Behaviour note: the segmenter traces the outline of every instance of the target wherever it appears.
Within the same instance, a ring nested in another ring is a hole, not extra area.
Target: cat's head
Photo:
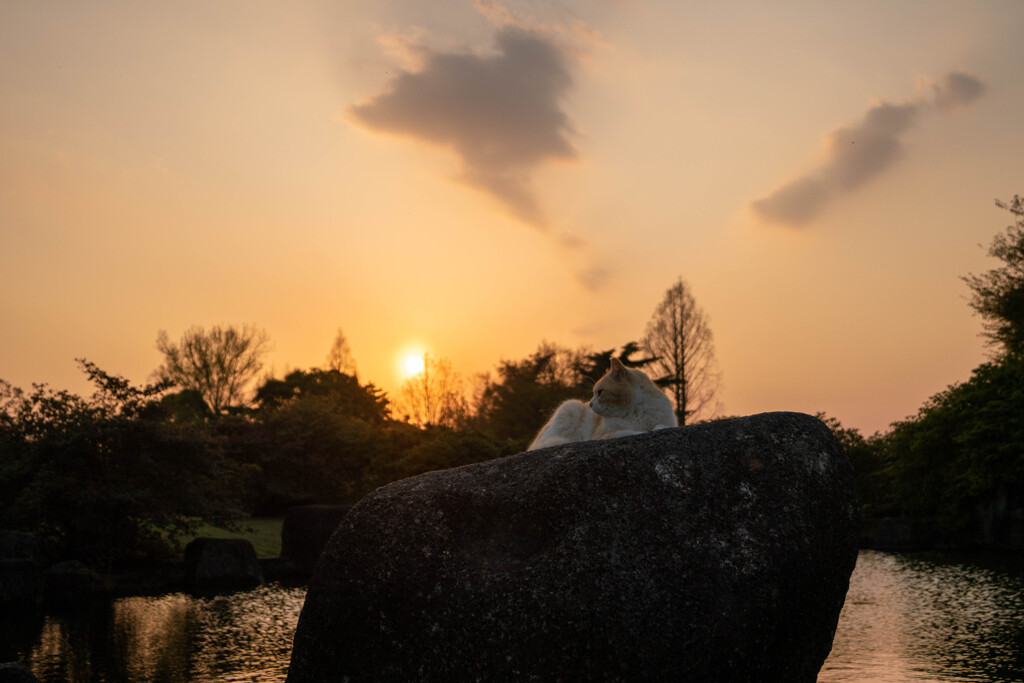
[[[595,384],[593,397],[589,403],[592,410],[599,415],[606,417],[621,417],[627,415],[635,400],[635,382],[632,371],[624,366],[618,359],[612,358],[610,370]]]

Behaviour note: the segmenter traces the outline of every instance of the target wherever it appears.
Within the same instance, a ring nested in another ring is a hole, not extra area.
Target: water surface
[[[203,598],[178,592],[156,597],[130,597],[77,610],[51,614],[28,621],[0,620],[0,660],[18,660],[29,665],[41,681],[148,681],[174,683],[189,681],[282,681],[286,675],[292,639],[306,589],[269,584],[252,591]],[[909,556],[863,551],[859,557],[830,655],[818,679],[830,683],[927,681],[984,682],[1024,680],[1024,569],[1002,563],[987,563],[945,555]]]
[[[154,597],[129,597],[87,608],[45,616],[35,642],[16,659],[28,665],[41,681],[90,682],[148,681],[174,683],[192,681],[282,681],[286,675],[294,631],[305,595],[305,589],[268,584],[251,591],[206,597],[175,593]]]
[[[1005,558],[983,560],[935,554],[905,556],[871,551],[860,552],[830,654],[817,680],[824,682],[877,682],[930,681],[987,682],[1024,680],[1024,572]]]

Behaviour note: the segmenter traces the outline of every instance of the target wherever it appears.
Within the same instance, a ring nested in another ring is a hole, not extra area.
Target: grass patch
[[[234,531],[214,526],[205,525],[199,528],[195,535],[181,538],[182,547],[195,538],[200,537],[223,538],[245,538],[251,542],[258,558],[271,558],[280,556],[281,544],[281,531],[283,524],[283,518],[253,518],[240,522],[240,531]]]

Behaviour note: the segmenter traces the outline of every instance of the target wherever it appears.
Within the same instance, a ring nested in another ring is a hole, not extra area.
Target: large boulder
[[[0,560],[15,559],[24,559],[39,560],[39,544],[38,535],[34,533],[10,530],[0,530]]]
[[[190,542],[185,549],[185,583],[190,588],[199,590],[250,589],[263,583],[262,570],[252,545],[247,539],[233,538],[224,539],[201,537]]]
[[[643,680],[690,681],[814,681],[829,651],[856,558],[858,525],[852,471],[843,450],[826,426],[807,414],[771,413],[614,439],[564,445],[479,464],[421,475],[379,489],[359,502],[339,524],[312,578],[295,636],[288,681]]]
[[[26,606],[35,605],[42,602],[44,586],[44,577],[42,567],[36,560],[28,559],[0,559],[0,607],[6,608],[19,605]]]
[[[282,529],[282,537],[281,558],[290,561],[299,573],[307,575],[312,571],[329,539],[341,520],[352,506],[345,505],[306,505],[288,508],[284,519]]]

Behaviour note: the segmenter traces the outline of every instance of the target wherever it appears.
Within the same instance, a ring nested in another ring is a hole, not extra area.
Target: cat
[[[593,397],[588,404],[574,399],[563,402],[533,440],[528,451],[573,442],[621,437],[659,429],[679,426],[670,400],[644,372],[626,367],[619,360],[612,358],[610,370],[595,384]]]

